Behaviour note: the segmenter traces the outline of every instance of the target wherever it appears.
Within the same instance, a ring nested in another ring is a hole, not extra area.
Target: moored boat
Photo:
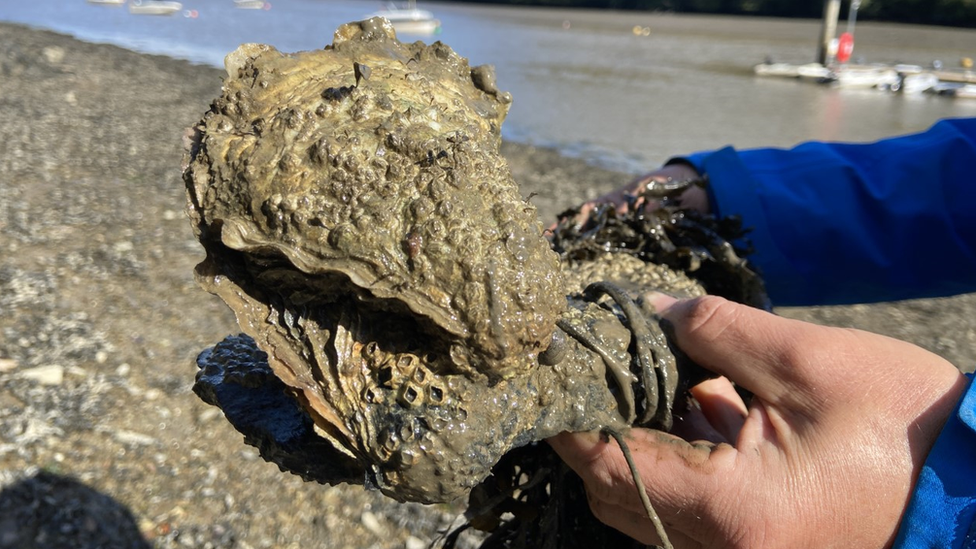
[[[896,70],[886,67],[871,67],[855,68],[847,66],[837,69],[831,82],[837,86],[847,88],[857,88],[868,89],[872,88],[885,89],[897,88],[901,82],[901,77]]]
[[[384,9],[369,15],[369,17],[378,16],[383,17],[390,21],[398,34],[405,34],[428,35],[439,33],[441,29],[441,23],[430,11],[417,8],[415,0],[411,0],[402,6],[391,3]]]
[[[183,8],[181,2],[170,0],[133,0],[129,5],[130,13],[142,15],[169,15],[179,11]]]
[[[243,9],[267,9],[271,5],[263,0],[234,0],[234,4],[236,8]]]

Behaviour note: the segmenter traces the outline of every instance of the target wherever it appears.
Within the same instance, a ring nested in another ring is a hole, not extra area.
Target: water
[[[902,96],[867,90],[841,90],[794,81],[753,77],[751,67],[766,58],[797,63],[813,60],[820,22],[804,21],[470,5],[432,2],[425,5],[443,22],[443,33],[433,38],[401,36],[401,40],[442,40],[476,64],[495,64],[501,88],[512,92],[516,99],[503,132],[508,139],[553,147],[596,163],[632,172],[652,168],[673,155],[724,146],[789,146],[808,139],[867,141],[890,135],[923,130],[942,117],[976,116],[976,101],[923,95]],[[224,55],[243,42],[269,43],[284,51],[320,48],[330,42],[335,27],[381,8],[380,2],[349,0],[271,0],[271,10],[234,9],[232,0],[184,0],[185,10],[196,10],[197,16],[134,16],[123,8],[93,5],[81,0],[2,0],[0,19],[64,32],[89,41],[112,43],[145,52],[163,54],[221,67]],[[858,23],[855,54],[873,62],[902,62],[926,65],[939,58],[950,68],[963,56],[976,57],[976,31],[902,25]],[[633,34],[634,27],[647,28],[647,36]]]

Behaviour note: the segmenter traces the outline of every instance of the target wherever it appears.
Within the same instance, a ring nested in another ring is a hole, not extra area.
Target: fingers
[[[642,429],[633,429],[626,437],[637,467],[641,472],[647,492],[669,533],[673,531],[687,532],[696,527],[707,503],[732,483],[721,472],[730,470],[736,451],[728,445],[692,444],[662,432]],[[564,433],[547,440],[567,464],[577,472],[585,483],[589,497],[601,506],[626,510],[639,517],[644,513],[630,469],[619,447],[614,442],[602,440],[597,433]],[[622,522],[614,526],[630,535],[629,527]]]
[[[657,538],[653,524],[643,511],[637,512],[604,502],[588,496],[589,505],[593,513],[600,521],[648,546],[658,546],[663,543]],[[701,547],[701,543],[674,528],[665,528],[674,547],[687,548]]]
[[[689,182],[700,178],[698,172],[688,164],[677,163],[668,165],[638,177],[621,187],[583,204],[574,218],[577,223],[584,223],[598,204],[613,204],[617,213],[623,214],[628,211],[632,202],[636,208],[651,211],[660,207],[660,201],[643,197],[634,203],[634,198],[642,193],[649,185],[662,184],[669,185],[675,182]],[[704,188],[697,185],[691,185],[682,192],[678,203],[681,207],[708,214],[710,210],[708,195]],[[552,233],[558,224],[554,223],[547,228],[547,233]]]
[[[587,493],[590,508],[596,518],[606,524],[646,545],[658,546],[662,543],[655,534],[655,529],[650,519],[642,512],[636,512],[618,505],[611,504],[590,495],[590,491],[588,488]],[[668,530],[669,538],[672,530]]]
[[[732,443],[738,438],[739,433],[748,414],[748,410],[745,404],[729,380],[725,376],[707,380],[690,389],[691,394],[699,404],[701,412],[710,425],[721,435],[725,441]]]
[[[689,441],[705,441],[713,443],[734,443],[735,439],[728,437],[726,433],[718,431],[703,413],[697,402],[692,399],[685,399],[677,404],[673,412],[673,423],[671,428],[668,432],[673,435]]]

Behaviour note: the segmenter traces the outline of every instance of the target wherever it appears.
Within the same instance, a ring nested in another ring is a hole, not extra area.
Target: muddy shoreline
[[[113,46],[84,43],[59,34],[0,23],[0,547],[28,547],[423,547],[456,517],[455,508],[399,504],[355,486],[327,487],[306,483],[263,462],[220,415],[190,392],[197,352],[238,330],[228,309],[196,286],[191,269],[203,257],[183,213],[183,188],[180,172],[182,130],[196,122],[219,92],[222,71],[164,57],[138,54]],[[853,326],[912,341],[969,370],[976,361],[976,295],[957,298],[847,307],[783,309],[780,314],[834,325]],[[595,168],[545,149],[506,143],[503,150],[523,191],[546,218],[625,182],[629,176]]]

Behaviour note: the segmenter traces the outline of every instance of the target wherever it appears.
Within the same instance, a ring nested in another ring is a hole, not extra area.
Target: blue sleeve
[[[910,502],[902,519],[893,549],[944,548],[976,549],[976,387],[971,378],[969,388],[941,432],[923,466]]]
[[[951,295],[976,291],[976,118],[942,120],[926,132],[864,144],[804,143],[792,149],[723,150],[695,154],[683,159],[708,176],[713,208],[718,214],[741,214],[757,252],[749,259],[760,268],[774,305],[815,305],[870,302]]]

